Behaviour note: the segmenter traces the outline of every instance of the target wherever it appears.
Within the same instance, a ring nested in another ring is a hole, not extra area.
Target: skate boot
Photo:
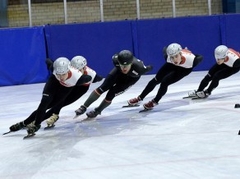
[[[127,101],[129,106],[134,106],[138,105],[140,101],[142,101],[140,97],[136,97],[138,98],[133,98]]]
[[[26,126],[27,128],[28,135],[35,135],[35,131],[36,132],[40,129],[41,125],[40,124],[38,125],[35,124],[35,121],[31,123]]]
[[[236,104],[235,104],[234,108],[240,108],[240,104],[238,103]]]
[[[197,97],[197,93],[196,95],[197,91],[195,90],[192,91],[188,93],[188,97],[192,98]]]
[[[36,132],[40,129],[41,125],[40,124],[38,125],[35,124],[35,121],[31,123],[26,126],[27,128],[27,132],[28,134],[22,138],[25,139],[30,138],[34,136],[35,135],[35,131]]]
[[[91,111],[86,114],[88,118],[94,118],[98,116],[98,115],[102,113],[100,112],[95,109]]]
[[[18,123],[17,123],[9,127],[10,131],[13,132],[23,129],[23,128],[27,126],[23,123],[25,122],[20,122]]]
[[[159,104],[157,103],[153,100],[149,101],[149,102],[144,104],[143,106],[146,110],[150,110],[153,109],[154,105],[155,106]]]
[[[196,93],[197,97],[201,99],[207,98],[207,97],[211,94],[206,91],[200,91]]]
[[[87,109],[84,105],[81,105],[80,108],[75,111],[76,115],[77,116],[81,115],[86,112],[86,108]]]
[[[48,127],[54,127],[55,126],[54,123],[59,119],[59,115],[58,114],[54,114],[53,112],[52,116],[51,116],[46,120],[47,126]]]

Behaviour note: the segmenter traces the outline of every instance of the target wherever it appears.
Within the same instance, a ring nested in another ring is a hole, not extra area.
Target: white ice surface
[[[194,72],[180,81],[170,86],[167,93],[152,111],[145,113],[138,113],[142,106],[134,108],[122,108],[128,99],[138,96],[153,75],[147,75],[142,77],[139,82],[123,94],[115,98],[110,106],[95,120],[83,123],[79,122],[85,115],[73,120],[75,110],[80,106],[94,89],[102,83],[93,84],[87,94],[76,102],[62,109],[60,118],[53,130],[42,130],[46,126],[45,121],[34,138],[23,140],[27,130],[23,130],[0,137],[0,179],[240,179],[240,137],[237,133],[240,129],[240,109],[234,109],[234,103],[240,103],[240,82],[239,73],[221,81],[219,85],[208,99],[196,100],[182,99],[188,92],[197,88],[202,78],[206,75],[206,71]],[[34,84],[5,87],[0,87],[0,133],[7,132],[10,125],[23,120],[37,107],[41,98],[42,89],[44,84]],[[153,98],[159,86],[142,101],[147,102]],[[88,110],[94,109],[102,100],[105,95],[105,92]]]

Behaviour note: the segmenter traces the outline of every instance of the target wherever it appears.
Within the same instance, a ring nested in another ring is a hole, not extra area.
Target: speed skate
[[[14,131],[9,131],[2,134],[5,135],[10,133]]]
[[[203,98],[196,96],[192,97],[188,96],[182,98],[185,99],[189,99],[193,100],[206,99],[208,97]]]
[[[141,110],[140,109],[139,113],[147,112],[153,110],[151,109],[147,109],[145,108]]]
[[[122,106],[122,108],[135,107],[139,107],[140,105],[139,104],[133,105],[128,105],[130,104]]]
[[[31,133],[27,134],[27,135],[23,137],[23,139],[27,139],[32,137],[36,135],[35,133]]]
[[[75,123],[81,123],[93,121],[93,120],[97,118],[91,118],[87,117],[85,118],[80,120]]]

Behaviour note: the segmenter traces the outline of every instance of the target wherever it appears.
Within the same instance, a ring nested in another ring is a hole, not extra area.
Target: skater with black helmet
[[[88,98],[83,105],[79,106],[81,107],[75,111],[77,116],[83,114],[91,104],[97,100],[104,92],[108,91],[105,98],[103,100],[98,107],[91,111],[87,113],[88,118],[93,118],[100,114],[106,108],[110,105],[114,97],[123,93],[130,87],[133,85],[140,79],[141,75],[145,74],[146,73],[152,69],[152,66],[145,66],[142,61],[133,56],[132,52],[128,50],[123,50],[116,54],[112,57],[114,67],[110,72],[102,84],[92,92]]]
[[[225,79],[231,76],[236,73],[240,70],[240,53],[224,45],[220,45],[216,47],[214,51],[214,55],[216,62],[209,70],[207,75],[203,78],[197,90],[195,90],[189,93],[189,97],[196,98],[194,99],[201,98],[199,99],[207,98],[218,85],[220,80]]]
[[[166,60],[166,63],[160,68],[155,77],[151,80],[149,82],[145,88],[140,95],[135,98],[128,100],[128,104],[131,105],[136,105],[141,101],[159,84],[160,84],[160,86],[155,97],[150,101],[144,104],[143,105],[145,111],[153,109],[153,107],[157,105],[160,100],[166,93],[168,89],[168,86],[177,82],[186,76],[190,74],[195,66],[196,66],[202,61],[203,57],[200,55],[194,54],[190,51],[187,49],[182,49],[181,45],[177,43],[173,43],[168,46],[169,47],[164,47],[163,52],[164,59]]]

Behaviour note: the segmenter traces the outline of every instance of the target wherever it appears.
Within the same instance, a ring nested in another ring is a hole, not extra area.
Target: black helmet
[[[119,52],[118,57],[118,61],[120,65],[128,65],[132,63],[133,61],[133,56],[132,52],[131,52],[128,50],[123,50]]]

